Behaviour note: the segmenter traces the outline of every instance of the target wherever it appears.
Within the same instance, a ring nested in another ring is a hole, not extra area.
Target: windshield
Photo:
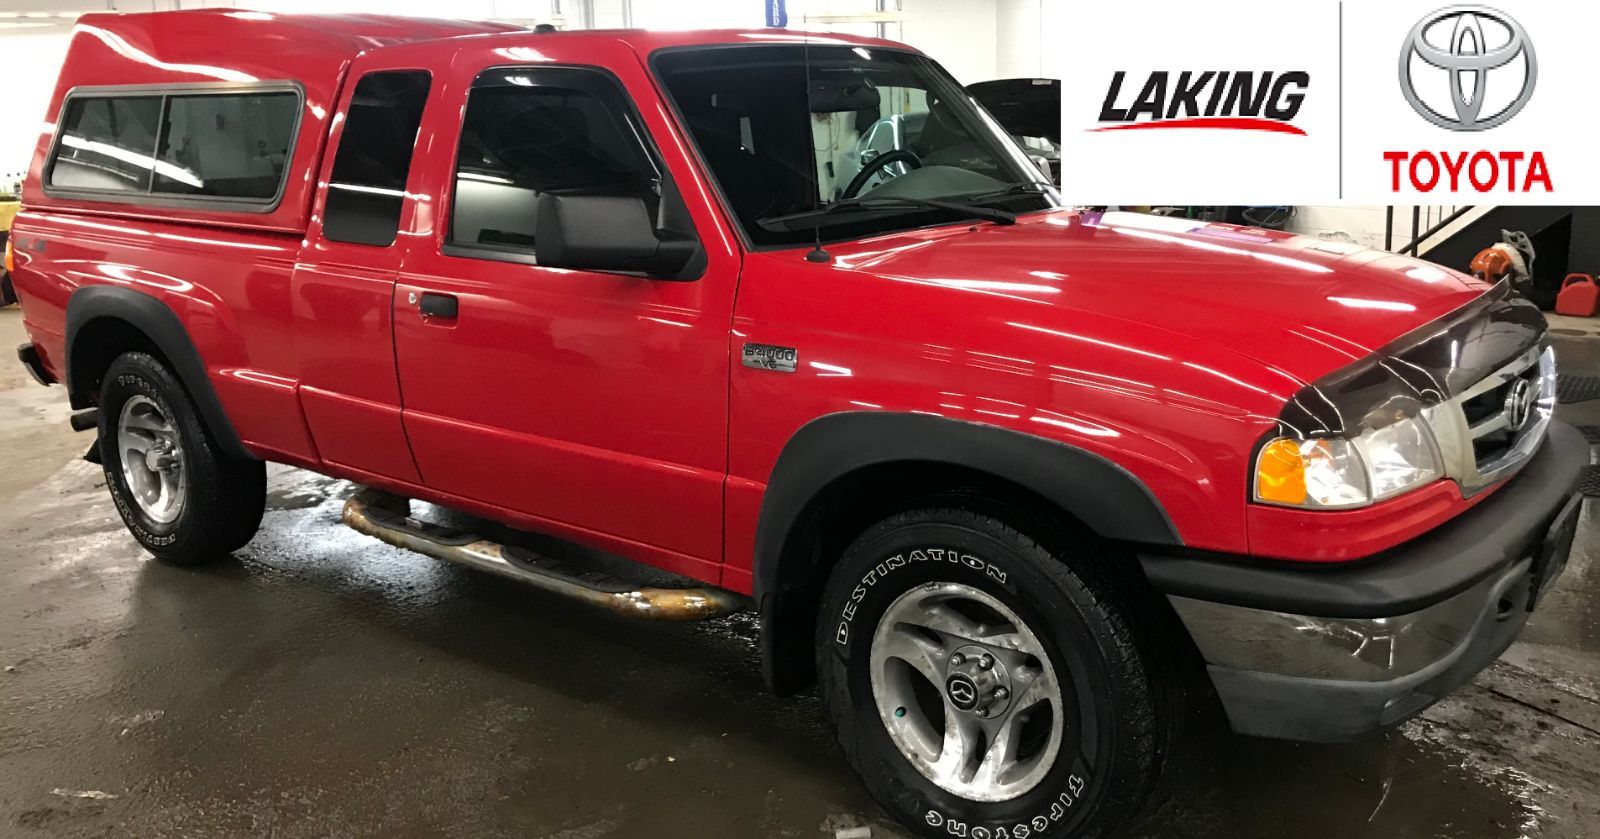
[[[802,245],[817,237],[834,240],[967,219],[957,208],[915,204],[911,199],[978,205],[1017,213],[1060,206],[1060,198],[1040,181],[1045,177],[1003,130],[937,65],[923,56],[892,50],[834,46],[762,45],[662,51],[654,57],[654,67],[741,227],[755,246]],[[802,224],[775,224],[774,220],[822,210],[849,202]]]

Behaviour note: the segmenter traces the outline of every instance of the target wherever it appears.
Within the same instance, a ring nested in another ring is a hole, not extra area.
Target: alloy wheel
[[[122,475],[133,501],[144,515],[156,524],[169,524],[178,518],[184,507],[187,485],[181,440],[172,419],[154,400],[142,395],[134,395],[124,403],[117,424],[117,444]]]
[[[1067,715],[1061,682],[1039,638],[1015,612],[998,599],[974,587],[955,583],[928,583],[903,594],[888,607],[874,634],[870,656],[872,690],[879,715],[896,747],[918,772],[940,788],[971,801],[996,802],[1017,798],[1032,789],[1049,773],[1061,749]]]

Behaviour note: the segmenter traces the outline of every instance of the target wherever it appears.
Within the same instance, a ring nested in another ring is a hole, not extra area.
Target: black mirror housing
[[[881,94],[865,77],[844,81],[816,81],[809,84],[809,108],[812,113],[822,113],[858,111],[878,111],[881,106]]]
[[[679,277],[695,261],[700,251],[699,244],[694,238],[669,231],[659,231],[644,199],[636,196],[560,194],[546,192],[538,198],[535,228],[535,257],[538,265],[558,268],[642,273],[665,278]]]

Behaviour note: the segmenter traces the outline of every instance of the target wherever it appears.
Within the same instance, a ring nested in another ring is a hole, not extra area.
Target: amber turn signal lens
[[[13,246],[9,236],[5,244],[4,255],[4,268],[7,273],[14,271],[14,263]]]
[[[1260,501],[1300,505],[1306,503],[1307,495],[1305,475],[1305,462],[1298,443],[1293,440],[1281,438],[1270,442],[1261,451],[1257,461],[1256,496]]]

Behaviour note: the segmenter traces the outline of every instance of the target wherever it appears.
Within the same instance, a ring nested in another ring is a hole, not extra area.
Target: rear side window
[[[58,188],[119,193],[146,193],[149,189],[154,162],[152,155],[155,145],[162,104],[160,95],[116,98],[73,97],[65,108],[55,160],[50,170],[49,185]]]
[[[363,76],[355,90],[337,150],[324,209],[323,231],[325,238],[336,241],[385,247],[395,242],[413,152],[430,85],[430,75],[423,71],[380,71]]]
[[[288,92],[244,96],[222,95],[174,96],[168,98],[153,191],[162,194],[201,195],[267,201],[276,196],[288,163],[298,107],[298,95]]]
[[[301,96],[294,90],[209,91],[187,88],[181,91],[142,91],[128,95],[72,94],[64,107],[57,146],[48,168],[47,188],[90,195],[149,195],[165,198],[246,203],[270,209],[281,192],[298,124]]]
[[[626,96],[614,80],[596,71],[571,68],[506,68],[487,71],[478,77],[468,97],[456,170],[449,239],[454,246],[525,251],[533,248],[538,196],[545,191],[570,191],[651,197],[661,175],[634,120]]]

